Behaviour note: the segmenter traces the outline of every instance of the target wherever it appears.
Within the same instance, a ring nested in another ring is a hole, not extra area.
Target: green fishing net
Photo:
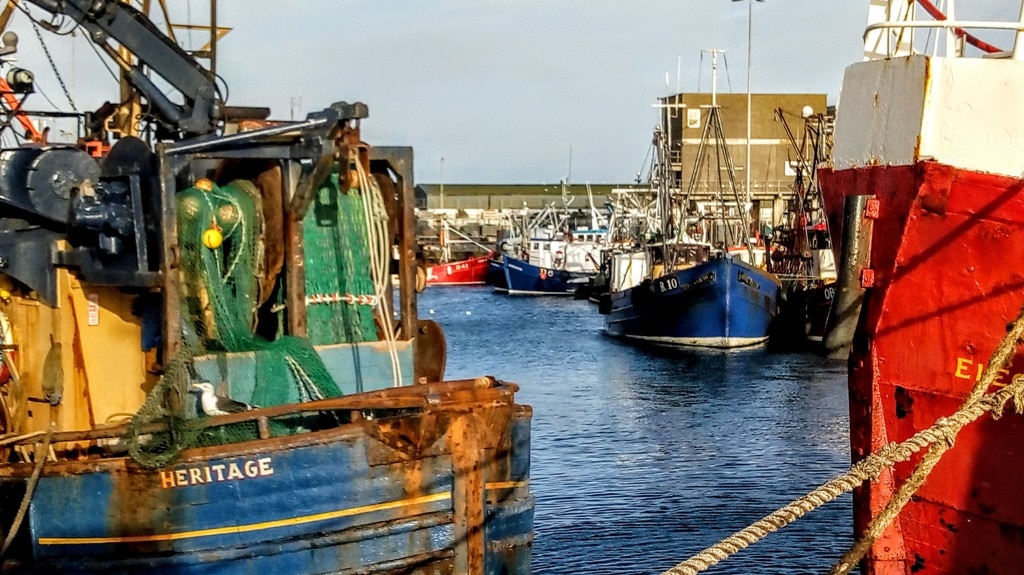
[[[303,223],[304,229],[308,339],[278,334],[272,342],[255,334],[258,302],[268,294],[259,294],[263,263],[261,200],[259,190],[252,182],[239,180],[221,187],[206,183],[177,193],[178,229],[183,292],[182,308],[183,354],[167,363],[164,374],[131,423],[126,438],[131,456],[144,467],[159,467],[173,460],[182,449],[257,439],[258,431],[255,421],[210,428],[197,425],[203,420],[188,416],[195,396],[188,393],[194,357],[247,351],[255,357],[254,381],[231,381],[232,390],[262,407],[341,396],[341,391],[312,345],[374,341],[378,336],[370,298],[375,293],[370,271],[370,249],[362,199],[359,190],[340,191],[336,172],[320,187]],[[288,420],[271,420],[272,435],[291,434],[308,423],[301,416]],[[168,424],[159,431],[146,431],[147,424],[159,421]]]
[[[318,302],[308,305],[308,330],[310,341],[317,345],[339,342],[351,343],[377,340],[377,331],[371,306],[337,301],[346,296],[370,296],[375,292],[371,276],[368,235],[361,192],[357,189],[341,192],[338,173],[334,171],[319,189],[304,221],[304,235],[307,301]]]

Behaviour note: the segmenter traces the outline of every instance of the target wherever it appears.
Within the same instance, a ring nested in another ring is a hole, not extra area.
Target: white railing
[[[971,44],[983,52],[986,57],[1024,59],[1024,50],[1017,49],[1024,37],[1024,3],[1022,3],[1017,21],[955,20],[954,0],[947,0],[943,14],[929,0],[872,0],[869,15],[869,21],[864,33],[865,59],[885,58],[926,53],[917,48],[915,31],[922,29],[945,31],[944,57],[965,57],[967,45]],[[1014,45],[1012,51],[1002,51],[974,37],[970,32],[979,30],[1014,31]],[[937,55],[940,42],[936,41],[932,44],[933,55]]]

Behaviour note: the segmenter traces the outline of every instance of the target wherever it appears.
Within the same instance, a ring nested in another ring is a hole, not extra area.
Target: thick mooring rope
[[[887,503],[885,508],[874,518],[861,537],[830,571],[830,575],[846,575],[863,557],[874,542],[891,524],[924,482],[945,453],[953,447],[954,436],[942,442],[931,445],[911,475],[900,487]],[[985,393],[996,380],[1000,372],[1009,362],[1024,338],[1024,308],[1015,321],[1008,327],[1008,331],[992,355],[981,378],[976,384],[957,413],[965,412],[985,397]],[[1018,414],[1022,409],[1022,392],[1018,389],[1017,393],[1012,393],[1003,401],[988,411],[994,419],[999,419],[1007,401],[1012,397]],[[1015,384],[1020,388],[1022,384],[1014,380],[1011,385]],[[973,419],[962,424],[957,432]]]
[[[993,393],[985,394],[1024,339],[1024,308],[1009,328],[1008,332],[992,355],[981,378],[958,411],[948,417],[940,418],[931,426],[918,432],[902,443],[891,443],[852,466],[850,471],[833,479],[806,495],[793,501],[758,521],[665,571],[661,575],[696,575],[843,494],[852,490],[867,480],[876,480],[883,470],[908,460],[923,449],[930,448],[912,475],[891,499],[885,509],[877,516],[861,538],[832,569],[831,575],[844,575],[857,564],[877,537],[886,529],[917,490],[945,452],[951,448],[960,430],[989,412],[993,419],[999,419],[1011,398],[1017,414],[1024,413],[1024,376],[1015,376],[1011,383]]]
[[[26,485],[25,492],[9,531],[0,548],[0,569],[2,569],[7,552],[18,533],[23,522],[47,457],[48,457],[53,436],[56,426],[56,406],[51,406],[49,413],[49,420],[46,433],[42,444],[37,445],[34,453],[35,461],[32,473]]]

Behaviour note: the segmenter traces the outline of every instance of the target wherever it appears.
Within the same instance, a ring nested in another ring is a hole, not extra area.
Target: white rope
[[[388,282],[390,282],[390,273],[391,246],[388,225],[388,216],[379,187],[369,176],[361,163],[356,163],[364,211],[364,215],[369,237],[369,252],[371,263],[371,272],[377,298],[377,307],[381,318],[384,335],[388,348],[392,367],[393,387],[402,386],[402,376],[391,313],[386,301]]]

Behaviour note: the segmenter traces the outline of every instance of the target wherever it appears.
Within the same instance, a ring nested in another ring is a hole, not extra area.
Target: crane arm
[[[212,134],[221,118],[222,106],[218,99],[214,78],[197,61],[164,34],[142,13],[133,7],[114,0],[27,0],[53,14],[70,17],[89,33],[92,40],[98,45],[122,68],[129,83],[142,94],[153,107],[161,123],[166,127],[186,135]],[[143,72],[143,64],[166,81],[183,95],[184,104],[176,104]],[[136,56],[140,64],[125,61],[107,41],[113,39]]]

